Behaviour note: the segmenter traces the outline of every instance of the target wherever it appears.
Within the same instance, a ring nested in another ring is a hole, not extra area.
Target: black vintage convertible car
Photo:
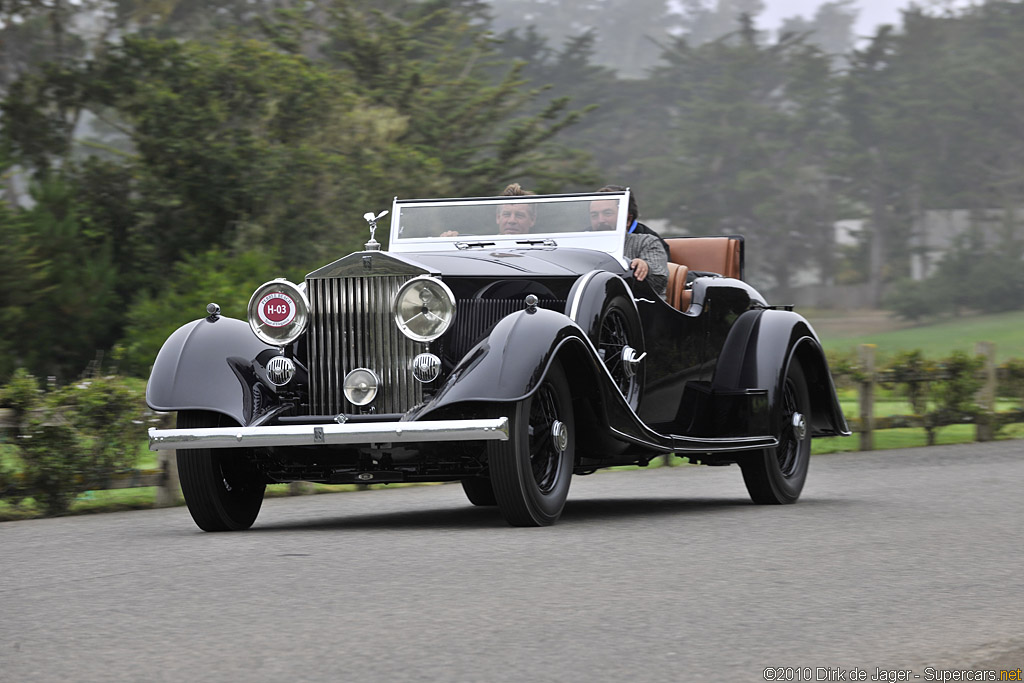
[[[246,322],[227,318],[211,303],[206,317],[182,326],[168,338],[156,359],[146,393],[152,409],[178,412],[177,429],[150,429],[151,449],[176,449],[182,491],[196,524],[207,531],[246,529],[255,523],[268,482],[373,483],[459,481],[473,505],[495,505],[512,526],[543,526],[559,519],[573,477],[611,466],[641,465],[670,452],[707,465],[739,464],[749,495],[758,504],[792,503],[799,497],[806,478],[812,436],[849,434],[821,347],[809,323],[787,306],[772,306],[744,280],[744,242],[736,237],[672,238],[666,299],[634,277],[625,258],[627,192],[437,200],[396,200],[391,208],[389,249],[383,251],[372,236],[380,216],[366,215],[372,234],[365,248],[309,273],[303,283],[270,280],[252,294]],[[592,220],[595,206],[612,207],[614,227]]]

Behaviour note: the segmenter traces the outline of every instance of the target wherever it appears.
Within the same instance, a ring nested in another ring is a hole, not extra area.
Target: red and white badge
[[[258,306],[258,314],[260,319],[265,325],[276,328],[283,327],[293,322],[296,315],[297,308],[293,299],[283,292],[271,292],[261,299]]]

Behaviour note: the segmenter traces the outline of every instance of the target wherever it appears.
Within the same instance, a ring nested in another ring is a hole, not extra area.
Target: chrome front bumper
[[[504,441],[508,439],[508,418],[500,417],[492,419],[452,420],[342,424],[320,424],[184,429],[149,429],[149,448],[154,451],[187,448],[217,448],[383,444],[491,440]]]

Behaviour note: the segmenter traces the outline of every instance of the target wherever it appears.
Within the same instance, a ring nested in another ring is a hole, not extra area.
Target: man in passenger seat
[[[668,248],[658,235],[645,226],[643,231],[638,230],[641,225],[637,221],[638,209],[631,192],[629,205],[627,209],[627,232],[624,245],[624,255],[637,281],[648,279],[652,288],[662,299],[666,299],[666,289],[668,281]],[[614,230],[618,214],[618,199],[594,200],[590,205],[590,221],[592,230]],[[597,192],[614,191],[622,191],[615,186],[606,186]]]
[[[671,260],[670,248],[663,238],[654,230],[642,223],[638,222],[639,214],[638,205],[635,194],[630,188],[630,193],[629,204],[627,208],[627,232],[635,234],[637,233],[654,235],[660,242],[665,251],[667,260]],[[596,191],[599,192],[619,192],[626,191],[628,188],[618,185],[607,185]]]

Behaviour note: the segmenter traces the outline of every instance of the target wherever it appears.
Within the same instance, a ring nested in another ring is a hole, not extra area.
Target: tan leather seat
[[[686,277],[689,271],[700,271],[716,273],[723,276],[740,279],[742,275],[741,256],[741,241],[735,238],[725,237],[697,237],[695,238],[669,238],[665,240],[670,249],[669,276],[666,299],[668,303],[681,311],[688,310],[692,297],[692,290],[686,288]]]
[[[689,270],[687,266],[678,264],[672,262],[668,262],[669,275],[666,290],[666,299],[667,303],[680,310],[686,310],[682,306],[684,297],[687,275]],[[687,299],[686,306],[690,303]]]
[[[741,258],[740,239],[725,237],[697,237],[695,238],[670,238],[666,240],[670,248],[670,260],[675,263],[688,266],[689,270],[713,272],[724,276],[739,279],[741,275]]]

